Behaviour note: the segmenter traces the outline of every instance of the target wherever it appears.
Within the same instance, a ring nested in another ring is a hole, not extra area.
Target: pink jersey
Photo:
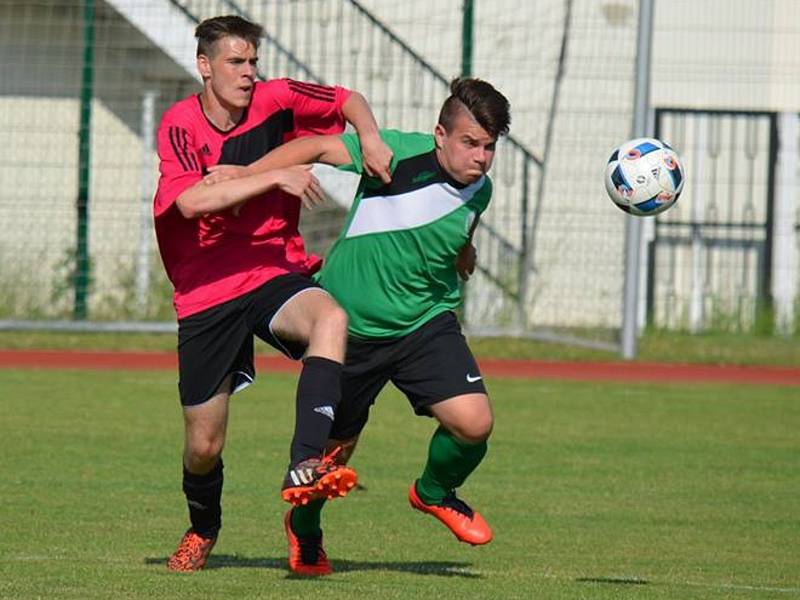
[[[350,93],[347,89],[280,79],[256,83],[250,105],[239,123],[226,133],[218,129],[205,117],[198,95],[191,96],[174,104],[163,116],[158,133],[158,152],[160,160],[160,178],[154,202],[155,229],[162,259],[168,276],[174,287],[174,306],[180,319],[237,297],[254,289],[276,276],[288,273],[311,274],[320,268],[321,259],[307,255],[298,228],[300,202],[298,198],[276,191],[250,199],[236,216],[228,210],[194,219],[183,218],[174,202],[181,193],[202,179],[210,166],[218,164],[247,165],[286,141],[306,135],[342,133],[345,123],[342,107]]]

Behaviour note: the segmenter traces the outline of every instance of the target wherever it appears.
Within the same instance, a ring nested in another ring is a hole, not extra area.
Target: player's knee
[[[348,317],[346,311],[339,306],[335,305],[326,311],[325,318],[326,327],[330,330],[346,338],[348,327]]]
[[[337,304],[332,304],[326,307],[317,317],[315,321],[311,336],[313,342],[315,337],[320,337],[328,340],[333,339],[346,340],[348,327],[348,320],[347,313]]]
[[[194,436],[191,440],[187,447],[187,457],[190,462],[198,466],[215,464],[222,452],[225,439],[221,436]]]
[[[450,430],[456,437],[468,443],[479,443],[485,441],[490,437],[493,427],[493,419],[491,414],[487,414],[451,425]]]

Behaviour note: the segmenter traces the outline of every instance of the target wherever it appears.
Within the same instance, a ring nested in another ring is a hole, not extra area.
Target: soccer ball
[[[622,210],[636,216],[646,216],[655,215],[668,209],[677,201],[683,188],[685,177],[683,167],[679,156],[669,145],[660,140],[652,138],[638,138],[625,142],[612,152],[607,164],[605,175],[605,184],[607,192],[612,201]]]

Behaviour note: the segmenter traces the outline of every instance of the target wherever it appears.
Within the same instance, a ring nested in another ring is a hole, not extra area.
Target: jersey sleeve
[[[339,168],[343,170],[354,172],[359,174],[363,174],[363,156],[361,150],[360,143],[357,135],[353,133],[348,133],[346,134],[342,134],[340,137],[347,150],[351,160],[350,164],[340,166]]]
[[[170,115],[166,114],[158,130],[157,141],[157,148],[160,161],[159,165],[160,177],[154,203],[154,215],[159,216],[169,209],[181,193],[202,179],[202,169],[195,144],[194,136],[190,128],[183,126]]]
[[[338,168],[342,170],[354,172],[360,174],[364,174],[363,156],[358,136],[354,133],[347,133],[340,136],[351,158],[351,163],[347,165],[342,165]],[[398,131],[383,129],[378,131],[381,138],[388,147],[394,152],[390,164],[390,172],[394,173],[398,160],[401,156]],[[368,178],[380,182],[380,178],[375,177]]]
[[[278,83],[277,90],[280,104],[293,110],[295,127],[298,138],[305,135],[329,135],[343,132],[346,124],[342,108],[352,92],[342,86],[330,86],[304,82],[291,79],[280,79]]]

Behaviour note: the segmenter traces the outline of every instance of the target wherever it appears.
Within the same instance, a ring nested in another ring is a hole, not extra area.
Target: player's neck
[[[449,183],[458,189],[466,187],[469,183],[459,181],[449,168],[449,164],[444,153],[440,148],[435,148],[435,156],[437,165],[447,181]]]
[[[228,131],[237,125],[241,119],[245,110],[244,108],[230,107],[226,106],[212,91],[205,89],[200,95],[200,100],[201,106],[206,117],[217,129],[224,131]]]

